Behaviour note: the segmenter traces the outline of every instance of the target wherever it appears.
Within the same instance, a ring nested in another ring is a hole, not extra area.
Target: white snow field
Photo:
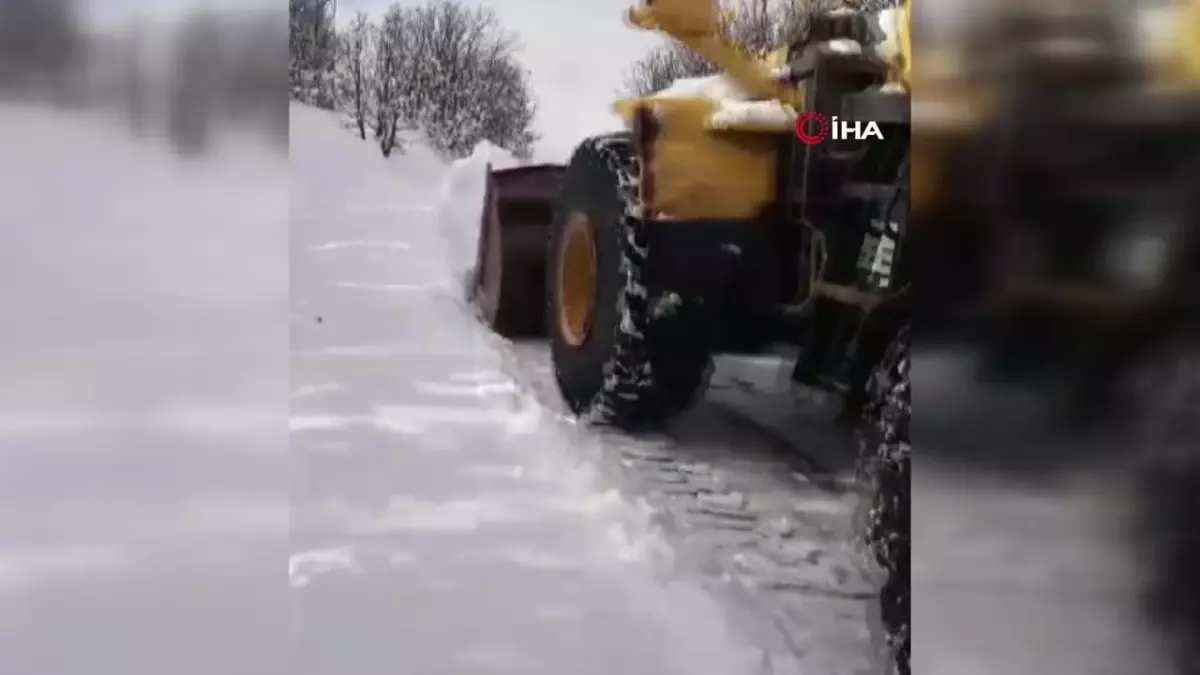
[[[551,389],[543,347],[511,344],[490,334],[476,321],[462,294],[462,273],[473,260],[483,167],[507,159],[486,148],[449,168],[418,147],[385,161],[372,143],[359,141],[328,114],[294,104],[291,111],[292,208],[293,538],[289,575],[297,600],[300,669],[307,673],[517,674],[734,675],[759,674],[852,675],[878,672],[868,617],[873,589],[858,569],[847,533],[853,505],[847,493],[818,488],[799,470],[774,457],[770,441],[748,435],[710,410],[678,437],[627,440],[580,427],[560,412]]]

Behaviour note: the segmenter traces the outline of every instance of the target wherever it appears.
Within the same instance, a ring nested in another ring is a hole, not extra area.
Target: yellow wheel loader
[[[801,343],[806,353],[795,379],[844,394],[852,420],[865,403],[868,376],[906,320],[908,279],[904,249],[908,198],[909,110],[906,9],[881,13],[842,10],[814,16],[804,40],[758,59],[722,39],[716,5],[705,0],[653,0],[628,11],[629,24],[669,35],[723,69],[718,75],[679,82],[658,94],[614,104],[628,130],[584,139],[566,166],[534,166],[490,173],[473,291],[484,320],[505,336],[549,334],[558,388],[571,411],[630,430],[658,425],[685,409],[704,390],[714,353],[757,350],[776,342]]]
[[[556,383],[571,411],[630,431],[659,425],[682,411],[705,390],[714,353],[758,350],[785,341],[802,347],[793,380],[843,394],[842,420],[869,419],[868,470],[874,517],[866,533],[887,576],[880,603],[900,674],[908,671],[908,553],[909,281],[908,240],[910,75],[907,4],[882,14],[843,10],[812,16],[804,39],[758,60],[722,39],[715,3],[705,0],[650,0],[628,12],[631,25],[668,34],[724,70],[716,76],[679,82],[652,96],[615,103],[628,130],[591,137],[579,144],[567,166],[534,166],[489,173],[472,294],[485,322],[507,337],[549,334]]]

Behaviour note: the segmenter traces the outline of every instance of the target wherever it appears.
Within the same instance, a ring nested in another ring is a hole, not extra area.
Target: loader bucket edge
[[[476,264],[473,274],[474,295],[483,318],[493,330],[508,337],[544,335],[544,286],[546,258],[546,242],[566,167],[558,164],[538,164],[496,170],[489,163],[481,213]]]

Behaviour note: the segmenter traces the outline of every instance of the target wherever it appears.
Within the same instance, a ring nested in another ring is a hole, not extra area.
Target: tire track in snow
[[[881,673],[879,638],[875,629],[877,586],[852,536],[857,504],[849,477],[834,475],[818,461],[797,454],[797,440],[723,401],[706,401],[662,435],[634,438],[599,429],[587,429],[601,452],[593,456],[607,480],[648,511],[651,522],[663,532],[679,570],[698,574],[706,588],[726,605],[747,637],[757,640],[768,654],[786,655],[771,668],[792,673],[784,662],[794,658],[798,672]],[[512,343],[490,335],[504,355],[515,380],[543,406],[567,419],[555,387],[547,349],[539,343]],[[853,451],[848,438],[844,452]]]

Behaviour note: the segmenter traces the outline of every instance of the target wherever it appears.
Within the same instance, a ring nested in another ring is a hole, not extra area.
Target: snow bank
[[[689,98],[700,98],[718,102],[730,100],[739,101],[748,100],[748,96],[731,77],[724,73],[719,73],[711,75],[698,77],[677,79],[670,85],[652,96],[652,98],[670,99]]]
[[[369,174],[378,170],[382,157],[377,143],[359,140],[355,133],[344,127],[342,114],[323,110],[293,101],[289,105],[289,127],[294,146],[292,152],[306,153],[316,151],[329,154],[327,164],[331,166],[350,167],[356,172]],[[293,141],[302,133],[306,142],[298,144]]]
[[[356,176],[370,176],[371,190],[386,190],[400,200],[436,195],[436,201],[431,205],[436,212],[438,234],[450,270],[455,276],[470,271],[474,265],[479,226],[489,164],[496,170],[524,164],[509,152],[487,142],[481,142],[468,157],[447,164],[425,144],[412,137],[404,137],[403,144],[387,160],[383,159],[376,142],[358,140],[356,130],[346,129],[344,116],[293,103],[290,110],[293,129],[301,130],[306,142],[292,145],[292,155],[303,161],[305,155],[318,151],[322,156],[320,163],[328,167],[331,182],[345,179],[338,175],[350,170]]]
[[[439,231],[446,248],[446,253],[451,270],[457,274],[468,272],[474,265],[489,164],[494,170],[519,166],[524,163],[505,150],[485,141],[480,143],[468,157],[452,162],[442,182],[439,194],[437,218]]]
[[[431,149],[419,134],[412,132],[400,135],[397,146],[387,161],[389,171],[398,177],[408,185],[433,193],[441,183],[449,167],[448,162]],[[381,156],[377,143],[370,141],[366,142],[374,148],[375,153]]]
[[[794,111],[776,101],[725,101],[709,116],[708,125],[710,129],[725,129],[733,127],[790,127],[798,117]]]
[[[293,143],[290,149],[293,155],[315,153],[332,158],[327,163],[331,181],[337,183],[345,170],[352,170],[355,175],[379,177],[380,189],[419,194],[436,190],[448,168],[447,163],[414,134],[401,134],[396,148],[388,158],[383,157],[378,143],[369,132],[366,140],[360,139],[356,128],[348,128],[345,114],[320,109],[293,101],[288,110]],[[296,137],[304,139],[297,144]]]

